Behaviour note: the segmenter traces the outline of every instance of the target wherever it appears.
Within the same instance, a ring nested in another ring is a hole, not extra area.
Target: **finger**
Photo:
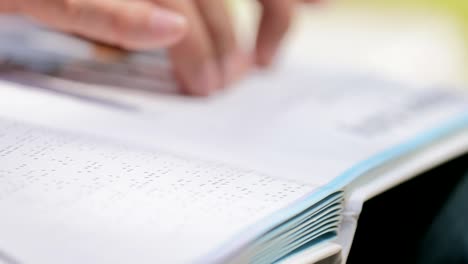
[[[289,28],[291,23],[294,11],[294,4],[297,3],[293,0],[259,0],[263,7],[263,11],[256,43],[256,63],[261,66],[267,66],[271,64],[280,44]]]
[[[182,14],[186,17],[190,27],[187,33],[181,41],[170,48],[169,52],[176,77],[179,81],[182,91],[194,95],[207,95],[213,93],[222,86],[221,73],[216,60],[216,52],[210,37],[209,32],[205,25],[196,5],[193,1],[177,0],[152,0],[157,4]]]
[[[196,0],[197,7],[202,17],[211,39],[213,45],[218,66],[219,66],[222,72],[223,85],[228,85],[239,77],[245,61],[243,55],[239,49],[234,28],[233,21],[224,0]]]
[[[185,33],[186,25],[186,21],[184,17],[175,13],[161,8],[148,2],[140,1],[96,0],[35,0],[21,6],[21,11],[34,18],[55,28],[120,47],[134,50],[151,49],[168,46],[176,42],[182,38]]]
[[[16,13],[17,11],[17,1],[13,1],[5,0],[4,1],[0,1],[0,14],[5,13]]]

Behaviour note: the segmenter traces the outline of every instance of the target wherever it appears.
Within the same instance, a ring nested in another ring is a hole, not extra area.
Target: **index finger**
[[[293,17],[295,0],[259,0],[263,8],[263,11],[256,43],[256,63],[261,66],[266,66],[270,65],[279,46],[290,26]]]
[[[221,73],[216,61],[216,52],[210,37],[208,28],[206,27],[194,1],[172,0],[151,0],[156,4],[182,14],[186,17],[189,26],[189,30],[182,40],[170,48],[169,52],[174,71],[183,91],[193,95],[208,95],[219,89],[222,84]]]

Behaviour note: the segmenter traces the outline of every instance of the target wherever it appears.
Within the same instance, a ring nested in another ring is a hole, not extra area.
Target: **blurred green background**
[[[314,64],[319,68],[331,71],[363,72],[386,79],[422,86],[439,85],[468,88],[468,0],[322,0],[322,4],[299,7],[299,18],[289,37],[289,42],[284,46],[284,50],[289,56],[297,61],[306,61]],[[255,13],[255,0],[231,0],[237,18],[239,33],[251,42],[255,34],[256,15],[252,15],[252,5]]]
[[[412,10],[420,12],[427,12],[428,16],[433,15],[444,17],[453,24],[453,27],[457,29],[460,36],[459,42],[460,40],[465,50],[454,55],[462,57],[464,62],[460,69],[463,81],[463,86],[468,86],[468,0],[342,0],[340,4],[347,7],[372,8],[377,12],[390,9],[397,10]],[[452,52],[457,53],[457,50]]]
[[[308,34],[308,40],[302,36],[301,42],[307,42],[311,49],[320,49],[309,59],[325,64],[333,64],[339,68],[368,72],[385,78],[399,80],[420,85],[443,85],[461,87],[468,87],[468,0],[323,0],[322,4],[312,8],[303,14],[303,20],[310,20],[302,27],[309,28],[301,34]],[[302,47],[302,52],[307,48]]]
[[[343,3],[355,5],[359,5],[363,7],[395,8],[408,8],[425,9],[432,12],[436,12],[447,16],[455,18],[456,20],[464,29],[465,38],[468,38],[468,0],[343,0]]]

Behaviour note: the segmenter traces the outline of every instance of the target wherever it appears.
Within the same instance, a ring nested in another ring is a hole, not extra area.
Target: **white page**
[[[0,119],[0,209],[3,213],[0,219],[0,248],[19,263],[175,263],[197,260],[246,228],[313,191],[312,187],[279,180],[252,172],[228,167],[218,164],[199,161],[155,150],[140,150],[110,142],[57,132],[7,121]]]
[[[225,162],[235,167],[253,169],[277,179],[289,179],[312,186],[322,186],[328,183],[359,162],[441,124],[466,110],[466,101],[461,96],[437,89],[415,89],[411,87],[403,87],[400,83],[386,82],[368,75],[336,74],[325,73],[307,63],[289,60],[286,55],[285,61],[271,73],[259,73],[219,96],[206,99],[174,97],[143,91],[128,89],[108,89],[78,85],[72,83],[43,78],[31,84],[46,87],[56,92],[72,94],[69,96],[58,96],[48,90],[18,90],[7,83],[0,91],[0,110],[4,116],[68,130],[128,141],[135,144],[162,147],[169,150],[209,160]]]
[[[275,72],[253,77],[223,95],[207,99],[194,99],[149,95],[143,100],[124,93],[120,95],[115,91],[112,101],[133,107],[138,110],[130,111],[107,107],[100,108],[94,103],[88,103],[72,97],[41,96],[42,92],[31,90],[15,92],[7,88],[2,89],[0,110],[13,118],[35,122],[47,125],[127,140],[143,145],[153,145],[207,159],[225,162],[238,167],[253,169],[269,175],[312,185],[324,185],[358,163],[382,151],[408,140],[422,132],[440,125],[460,114],[466,109],[466,101],[458,94],[438,89],[413,89],[363,76],[354,77],[345,75],[337,76],[310,74],[306,67],[293,67],[286,65]],[[82,91],[79,86],[53,81],[50,86],[65,87],[69,90]]]
[[[303,183],[323,186],[357,163],[439,125],[453,118],[466,110],[467,100],[457,93],[451,93],[441,87],[418,89],[368,75],[325,72],[285,50],[276,69],[256,74],[220,95],[206,99],[169,96],[140,87],[141,83],[135,80],[135,85],[127,88],[105,88],[40,78],[31,84],[72,95],[64,98],[38,96],[35,92],[17,95],[14,99],[11,91],[4,91],[4,112],[14,117],[57,127],[133,141],[143,145],[154,145],[208,159],[226,162],[240,167],[254,169],[275,177],[291,179]],[[22,57],[28,57],[26,50],[33,50],[36,58],[42,49],[48,55],[38,57],[64,64],[60,67],[53,63],[57,75],[74,76],[84,80],[100,71],[114,80],[115,86],[122,86],[122,79],[115,76],[128,76],[124,84],[135,76],[146,77],[152,74],[128,74],[133,69],[152,71],[154,66],[159,65],[160,55],[152,58],[135,56],[116,67],[106,66],[96,67],[95,63],[86,63],[92,56],[90,47],[82,42],[48,32],[47,37],[41,38],[35,32],[21,47]],[[105,106],[99,109],[76,99],[83,95]],[[84,61],[62,58],[67,55]],[[115,108],[129,113],[117,113]],[[93,70],[86,70],[86,64]]]

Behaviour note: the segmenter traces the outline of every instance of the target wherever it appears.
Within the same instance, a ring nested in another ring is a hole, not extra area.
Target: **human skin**
[[[319,2],[315,0],[258,0],[263,9],[255,50],[249,53],[240,49],[237,41],[233,24],[226,1],[220,0],[13,0],[0,0],[0,13],[19,14],[33,19],[51,28],[128,50],[148,50],[162,48],[167,48],[175,74],[183,91],[193,95],[208,95],[219,90],[240,78],[252,61],[256,64],[263,67],[270,65],[278,48],[294,17],[294,7],[301,2]]]

